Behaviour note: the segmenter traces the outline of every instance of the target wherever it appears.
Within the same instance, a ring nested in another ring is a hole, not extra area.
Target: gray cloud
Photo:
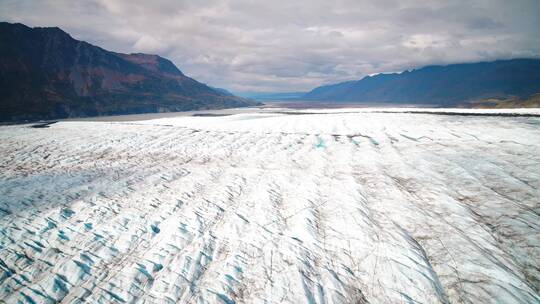
[[[75,37],[114,51],[155,53],[171,59],[186,74],[206,83],[236,91],[291,91],[308,90],[318,85],[359,78],[372,73],[399,71],[429,64],[441,64],[521,57],[540,57],[540,40],[537,31],[540,26],[540,0],[504,0],[404,1],[390,0],[374,1],[352,0],[253,1],[243,0],[217,0],[195,1],[162,0],[146,1],[95,0],[87,1],[52,0],[35,1],[21,0],[0,0],[0,19],[7,21],[24,23],[31,26],[59,26]]]

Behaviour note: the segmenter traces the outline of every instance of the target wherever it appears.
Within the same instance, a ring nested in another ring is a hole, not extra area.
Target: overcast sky
[[[172,60],[184,73],[210,85],[226,88],[234,92],[257,91],[305,91],[320,85],[361,78],[372,73],[400,71],[430,64],[439,64],[523,57],[540,57],[540,0],[458,0],[454,1],[354,0],[249,1],[243,0],[130,0],[54,1],[0,0],[0,20],[12,22],[19,22],[32,26],[59,26],[74,37],[114,51],[155,53]]]

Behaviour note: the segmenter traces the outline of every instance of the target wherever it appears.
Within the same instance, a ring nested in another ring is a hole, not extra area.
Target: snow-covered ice
[[[0,303],[436,303],[540,303],[540,117],[453,116],[356,110],[282,111],[273,109],[214,117],[173,117],[141,121],[101,122],[65,120],[40,129],[26,125],[0,126]]]

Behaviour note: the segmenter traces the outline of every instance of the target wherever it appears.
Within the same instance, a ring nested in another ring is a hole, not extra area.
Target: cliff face
[[[445,66],[430,66],[397,74],[381,74],[373,76],[368,76],[360,80],[319,87],[304,95],[305,99],[359,102],[386,102],[451,106],[474,100],[489,98],[521,97],[525,98],[540,91],[540,59],[515,59],[465,64],[457,64]]]
[[[197,109],[236,107],[255,105],[252,101],[223,93],[184,75],[172,62],[156,55],[138,54],[123,54],[111,52],[85,42],[76,40],[58,28],[30,28],[21,24],[13,24],[2,22],[0,26],[0,121],[47,119],[84,116],[192,110]]]

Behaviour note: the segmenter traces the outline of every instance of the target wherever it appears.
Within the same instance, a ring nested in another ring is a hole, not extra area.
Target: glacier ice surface
[[[226,116],[173,117],[140,121],[62,121],[41,129],[22,125],[0,127],[0,303],[502,303],[540,303],[540,117],[455,116],[350,110],[243,112]]]

